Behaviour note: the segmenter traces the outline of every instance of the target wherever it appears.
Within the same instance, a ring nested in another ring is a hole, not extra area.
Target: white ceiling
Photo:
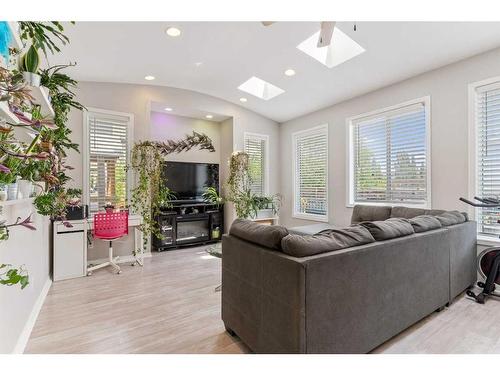
[[[71,44],[63,49],[63,53],[50,58],[51,63],[78,62],[73,74],[78,80],[162,85],[193,90],[224,99],[252,110],[278,122],[282,122],[430,70],[500,46],[500,23],[424,22],[359,22],[354,32],[352,22],[341,22],[335,25],[366,49],[364,53],[330,70],[295,47],[319,29],[319,22],[278,22],[266,28],[257,22],[79,22],[75,25],[65,25]],[[257,76],[287,91],[268,102],[243,93],[236,88],[252,76]],[[176,38],[168,37],[164,31],[169,26],[177,26],[183,34]],[[291,67],[298,73],[293,77],[287,77],[282,72]],[[155,81],[144,81],[146,75],[156,76]],[[238,101],[243,95],[249,100],[245,104]]]

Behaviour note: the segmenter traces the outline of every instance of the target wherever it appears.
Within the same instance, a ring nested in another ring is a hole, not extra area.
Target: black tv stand
[[[173,249],[184,246],[206,244],[220,241],[224,230],[224,224],[223,205],[216,205],[197,200],[186,201],[172,201],[170,207],[160,211],[160,214],[154,219],[158,222],[160,229],[161,239],[154,235],[152,237],[152,245],[154,250],[161,251]]]

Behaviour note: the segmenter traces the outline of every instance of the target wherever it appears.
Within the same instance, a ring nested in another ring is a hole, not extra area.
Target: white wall
[[[284,123],[280,125],[281,153],[281,191],[284,196],[284,205],[280,214],[281,223],[288,225],[304,225],[312,222],[292,218],[292,132],[327,123],[329,124],[329,222],[338,225],[346,225],[350,222],[351,209],[346,206],[346,192],[347,188],[346,173],[346,118],[429,95],[431,99],[431,147],[432,185],[432,208],[465,210],[466,206],[458,201],[459,196],[469,196],[468,185],[468,84],[495,76],[500,76],[500,48],[492,51],[470,58],[335,105]]]
[[[26,343],[40,308],[51,283],[50,273],[51,267],[51,259],[49,247],[49,219],[35,213],[31,218],[37,231],[33,231],[20,227],[14,227],[10,229],[10,239],[0,243],[0,263],[9,264],[16,266],[24,265],[29,275],[29,284],[25,289],[21,290],[19,285],[9,286],[0,285],[0,353],[22,352]],[[8,223],[14,223],[18,217],[24,218],[35,210],[30,201],[13,206],[2,207],[3,211],[2,219],[6,219]]]

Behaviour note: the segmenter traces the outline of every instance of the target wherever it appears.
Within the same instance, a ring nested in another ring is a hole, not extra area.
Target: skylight
[[[366,50],[338,28],[336,26],[329,46],[318,48],[317,44],[320,32],[319,31],[298,45],[297,48],[320,62],[330,68],[332,68],[345,62],[364,52]]]
[[[242,84],[237,88],[240,90],[246,92],[259,98],[265,100],[269,100],[285,92],[284,90],[274,85],[254,76]]]

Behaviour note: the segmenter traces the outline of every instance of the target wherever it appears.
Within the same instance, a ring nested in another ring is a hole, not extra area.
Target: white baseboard
[[[40,311],[42,307],[46,297],[52,284],[52,279],[51,281],[50,276],[45,283],[36,301],[28,318],[13,350],[13,354],[22,354],[25,349],[33,328],[35,324]]]
[[[123,256],[119,255],[119,259],[117,262],[118,264],[130,262],[134,262],[136,258],[132,255],[127,255]],[[87,261],[87,265],[92,264],[97,264],[105,262],[109,261],[108,260],[108,258],[99,258],[101,259],[97,259],[89,260]],[[144,258],[148,258],[152,257],[151,252],[145,252],[143,256]]]

